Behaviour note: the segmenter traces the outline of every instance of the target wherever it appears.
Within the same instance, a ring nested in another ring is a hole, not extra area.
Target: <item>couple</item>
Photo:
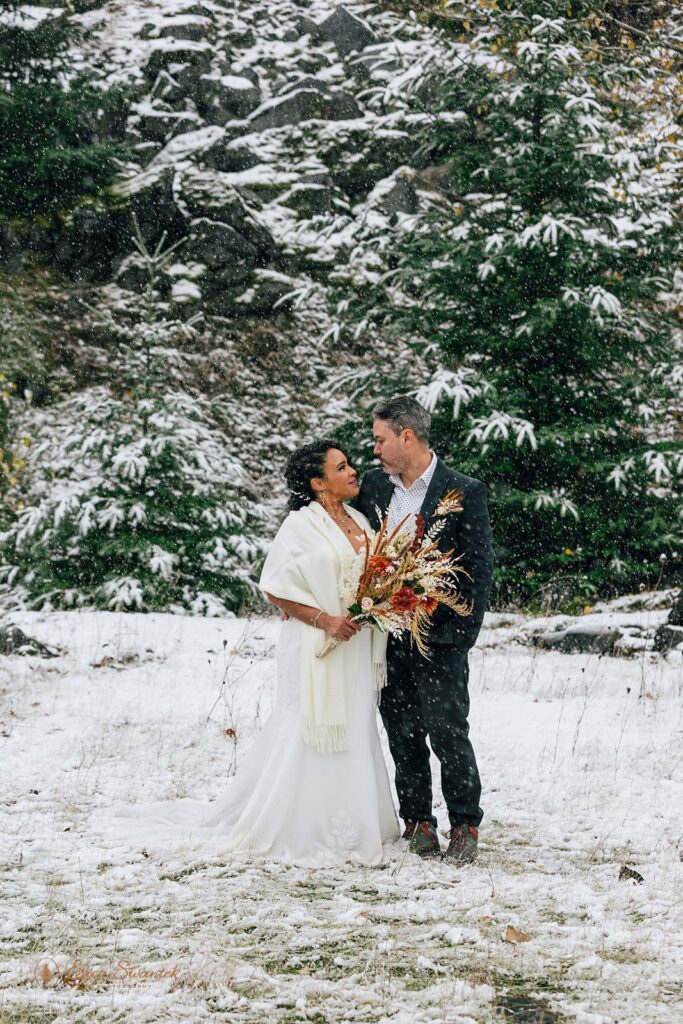
[[[472,861],[477,853],[477,829],[481,819],[479,774],[468,734],[468,651],[479,633],[490,588],[493,561],[485,489],[481,483],[449,469],[429,448],[430,415],[414,398],[398,396],[374,409],[374,451],[382,467],[365,474],[361,484],[343,449],[330,439],[308,444],[291,455],[286,468],[290,510],[270,548],[260,579],[261,590],[285,615],[277,650],[277,695],[272,713],[222,798],[209,806],[188,799],[149,807],[159,822],[182,824],[195,836],[220,836],[222,852],[272,858],[308,865],[346,861],[377,865],[382,859],[384,842],[398,839],[399,831],[376,725],[377,693],[395,767],[399,809],[412,851],[426,857],[441,853],[432,803],[429,743],[441,763],[442,787],[450,818],[450,841],[445,856],[456,861]],[[461,513],[448,515],[438,543],[443,550],[453,550],[471,578],[461,575],[461,589],[473,608],[470,616],[460,617],[444,606],[435,611],[429,636],[430,660],[423,658],[409,640],[385,636],[349,621],[340,592],[357,559],[363,558],[365,537],[371,537],[387,512],[391,528],[409,514],[406,529],[420,510],[429,529],[441,497],[456,488],[465,496]],[[342,643],[323,660],[315,657],[329,637]],[[149,813],[138,807],[132,815],[150,822]]]

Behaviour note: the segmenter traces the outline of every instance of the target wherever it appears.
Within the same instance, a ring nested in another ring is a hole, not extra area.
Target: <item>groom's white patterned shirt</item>
[[[390,475],[389,479],[394,485],[394,491],[388,508],[389,528],[393,529],[405,516],[410,514],[411,518],[406,521],[403,529],[412,533],[415,525],[415,517],[421,508],[437,464],[437,459],[435,453],[431,451],[432,458],[430,464],[421,476],[416,479],[410,487],[406,488],[398,475]]]

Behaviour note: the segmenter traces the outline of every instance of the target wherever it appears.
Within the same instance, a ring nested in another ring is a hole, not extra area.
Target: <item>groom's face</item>
[[[382,469],[388,474],[399,474],[405,471],[410,466],[410,453],[406,435],[406,431],[402,431],[397,435],[387,421],[376,419],[373,424],[373,434],[375,442],[374,453],[379,459]]]

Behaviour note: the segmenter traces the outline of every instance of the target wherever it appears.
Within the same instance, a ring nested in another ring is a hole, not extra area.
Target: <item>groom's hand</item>
[[[356,634],[359,630],[359,626],[346,617],[323,615],[320,620],[320,624],[327,634],[331,637],[339,640],[346,641]]]

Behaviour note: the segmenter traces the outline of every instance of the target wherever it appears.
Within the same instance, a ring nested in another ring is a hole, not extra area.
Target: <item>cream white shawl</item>
[[[258,584],[263,592],[279,598],[318,608],[329,615],[338,616],[348,614],[341,597],[343,582],[357,556],[350,542],[317,501],[287,515],[271,545]],[[305,742],[325,753],[347,749],[347,711],[356,677],[358,650],[358,636],[342,643],[323,659],[315,658],[328,637],[321,629],[301,623],[301,684],[302,730]],[[377,690],[386,679],[386,637],[373,630],[373,679]],[[371,538],[372,530],[366,518],[355,509],[345,506],[349,515]]]

